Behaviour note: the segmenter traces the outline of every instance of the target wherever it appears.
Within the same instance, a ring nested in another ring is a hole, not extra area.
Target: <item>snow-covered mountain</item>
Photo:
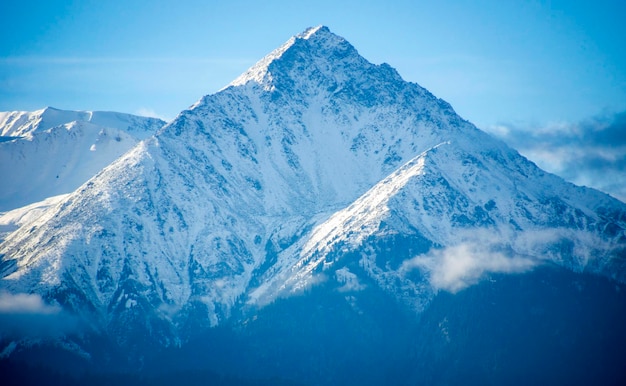
[[[49,197],[72,192],[106,166],[134,146],[141,140],[152,135],[166,123],[162,120],[114,112],[82,111],[65,111],[48,107],[34,112],[0,112],[0,180],[7,181],[0,186],[0,213],[38,202]]]
[[[349,306],[358,311],[361,293],[374,286],[415,313],[424,312],[439,290],[458,292],[491,275],[526,272],[545,264],[563,266],[572,271],[600,274],[624,283],[626,279],[626,205],[601,192],[573,185],[543,170],[457,115],[450,105],[418,85],[404,81],[391,66],[370,64],[347,41],[322,26],[296,35],[218,93],[205,96],[152,137],[140,143],[56,205],[9,236],[0,247],[2,258],[0,289],[13,293],[34,293],[94,322],[121,342],[141,328],[163,345],[184,341],[191,328],[224,325],[235,314],[247,314],[283,298],[314,290],[319,283],[335,282]]]
[[[30,137],[36,133],[44,131],[73,122],[87,122],[105,128],[121,130],[137,138],[142,139],[153,134],[155,129],[162,127],[166,122],[156,118],[152,118],[117,112],[95,111],[74,111],[62,110],[51,107],[47,107],[40,110],[29,112],[22,111],[0,112],[0,137]]]

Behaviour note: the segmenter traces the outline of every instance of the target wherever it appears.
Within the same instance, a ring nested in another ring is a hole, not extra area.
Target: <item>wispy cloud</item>
[[[621,113],[599,115],[580,122],[572,123],[560,123],[536,127],[505,124],[486,128],[493,134],[499,137],[543,168],[577,184],[593,187],[606,192],[621,200],[626,202],[626,132],[626,111]]]
[[[35,294],[26,294],[24,293],[12,294],[5,292],[0,293],[0,314],[53,314],[58,313],[61,311],[60,307],[52,305],[45,304],[40,296]]]
[[[78,323],[77,319],[63,311],[60,306],[47,304],[43,300],[39,295],[22,293],[12,294],[5,292],[0,292],[0,337],[4,337],[9,336],[14,338],[33,337],[45,337],[58,336],[77,331],[78,327]]]
[[[133,113],[140,116],[141,116],[161,119],[166,122],[170,120],[170,118],[164,116],[158,113],[153,109],[144,107],[140,108]]]
[[[349,271],[345,266],[344,268],[338,269],[335,274],[336,281],[343,285],[339,289],[340,292],[358,291],[365,289],[365,285],[361,284],[359,280],[357,275]]]
[[[619,248],[614,241],[605,240],[587,231],[568,228],[539,228],[520,232],[511,228],[504,227],[496,229],[484,229],[460,231],[456,244],[441,248],[433,248],[426,253],[405,261],[399,269],[401,274],[408,276],[412,271],[417,270],[426,278],[435,291],[442,290],[455,293],[478,283],[492,274],[515,274],[527,272],[542,264],[550,262],[578,272],[589,270],[595,272],[609,274],[611,252]],[[563,245],[569,246],[564,250]]]
[[[424,273],[429,279],[430,283],[434,290],[443,290],[455,293],[477,283],[489,274],[498,273],[520,273],[528,271],[536,265],[537,261],[526,257],[510,256],[496,249],[495,245],[476,240],[461,243],[456,245],[440,249],[433,249],[426,254],[418,256],[403,263],[401,270],[405,272],[418,269]]]

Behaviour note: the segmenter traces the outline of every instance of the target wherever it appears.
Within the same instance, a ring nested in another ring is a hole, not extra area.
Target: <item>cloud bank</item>
[[[577,184],[596,188],[626,202],[626,142],[626,111],[614,114],[599,115],[577,123],[563,123],[547,125],[542,127],[523,127],[507,124],[490,127],[486,130],[504,141],[544,169]]]

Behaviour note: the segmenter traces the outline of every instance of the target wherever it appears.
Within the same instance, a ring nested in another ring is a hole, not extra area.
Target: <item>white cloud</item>
[[[28,294],[24,293],[12,294],[3,291],[0,295],[0,314],[41,314],[45,315],[58,313],[61,311],[61,307],[46,304],[38,294]]]
[[[349,271],[347,267],[339,269],[335,272],[335,277],[338,283],[343,284],[343,286],[339,288],[339,292],[358,291],[364,290],[365,286],[360,283],[358,279],[357,275]]]
[[[63,311],[60,306],[47,304],[43,300],[39,295],[22,293],[12,294],[4,292],[0,292],[0,338],[8,337],[15,338],[22,338],[55,337],[78,331],[79,324],[77,319]]]
[[[166,117],[158,113],[154,110],[149,108],[143,107],[142,107],[137,110],[133,113],[136,115],[147,117],[156,118],[161,119],[165,121],[169,121],[169,118]]]
[[[442,249],[433,249],[426,254],[418,256],[403,263],[401,271],[405,272],[418,269],[426,274],[429,279],[431,285],[436,291],[443,290],[455,293],[477,283],[487,275],[491,273],[520,273],[528,271],[537,265],[537,261],[530,258],[515,256],[511,257],[496,250],[494,245],[479,240],[468,241]]]
[[[588,269],[599,273],[606,268],[610,254],[616,247],[613,241],[607,241],[587,231],[567,228],[540,229],[518,232],[504,228],[466,231],[459,233],[458,243],[444,248],[433,248],[426,253],[405,261],[399,269],[400,273],[406,275],[416,269],[427,278],[434,291],[443,290],[455,293],[479,282],[492,274],[513,274],[526,272],[545,262],[552,262],[577,272],[581,272]]]

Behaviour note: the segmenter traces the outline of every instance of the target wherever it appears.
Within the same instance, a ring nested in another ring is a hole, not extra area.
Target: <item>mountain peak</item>
[[[301,33],[297,35],[296,36],[303,39],[308,39],[312,36],[317,34],[320,35],[329,35],[327,34],[334,35],[327,26],[319,25],[315,27],[310,27]]]
[[[318,46],[333,47],[349,44],[344,38],[332,32],[328,27],[323,25],[320,25],[315,27],[310,27],[298,34],[293,37],[297,40],[303,40],[313,42],[317,44]],[[351,45],[350,47],[354,49]]]
[[[327,26],[309,27],[301,33],[293,36],[282,45],[268,54],[226,87],[244,85],[250,82],[257,83],[268,89],[273,89],[274,72],[281,72],[279,62],[289,63],[293,64],[297,61],[318,59],[322,58],[326,61],[331,59],[340,60],[350,57],[367,64],[367,61],[360,56],[354,47],[343,38],[331,32]]]

